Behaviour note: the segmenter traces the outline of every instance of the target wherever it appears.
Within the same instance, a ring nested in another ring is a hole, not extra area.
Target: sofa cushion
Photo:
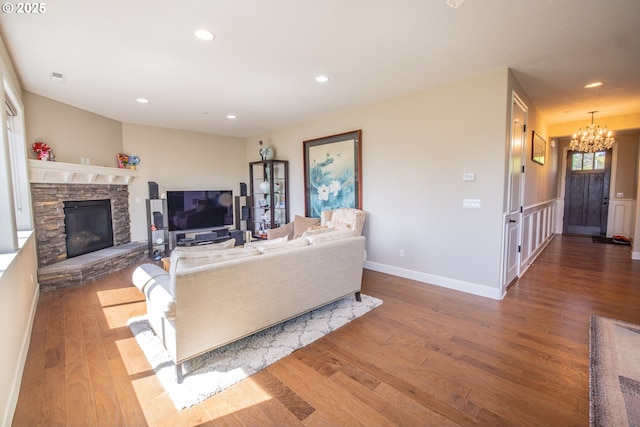
[[[304,217],[297,215],[295,215],[293,223],[294,225],[293,239],[301,237],[303,233],[307,231],[311,227],[320,224],[320,218],[310,218]]]
[[[305,236],[311,245],[335,240],[342,239],[354,236],[354,232],[349,229],[338,229],[327,232],[313,235]]]
[[[307,246],[309,245],[309,240],[300,238],[289,241],[284,242],[277,244],[271,245],[267,245],[259,247],[258,248],[262,254],[277,252]]]
[[[243,247],[225,249],[218,251],[212,251],[207,254],[188,254],[176,255],[172,252],[171,256],[170,279],[170,293],[175,296],[175,286],[176,274],[188,269],[205,266],[230,260],[260,255],[260,251],[250,246],[245,248]]]
[[[269,240],[263,240],[255,242],[250,243],[249,245],[254,247],[262,253],[276,252],[282,250],[290,249],[308,245],[310,243],[308,241],[300,239],[289,240],[287,236],[281,238]]]
[[[264,247],[270,246],[279,245],[288,241],[290,236],[282,236],[284,237],[272,238],[274,239],[261,240],[250,242],[245,244],[244,247],[254,247],[260,250]]]
[[[175,248],[172,252],[172,254],[177,251],[179,255],[180,254],[189,254],[208,253],[212,251],[217,251],[236,247],[235,246],[236,240],[233,238],[223,241],[223,242],[203,245],[185,246],[179,246]]]
[[[176,272],[179,272],[190,268],[222,262],[229,260],[259,255],[260,251],[256,248],[250,246],[243,248],[234,248],[211,252],[207,254],[202,254],[182,256],[178,258]]]
[[[313,226],[315,227],[310,227],[308,230],[303,233],[301,237],[305,238],[309,236],[313,236],[333,231],[337,230],[333,227],[323,226]]]

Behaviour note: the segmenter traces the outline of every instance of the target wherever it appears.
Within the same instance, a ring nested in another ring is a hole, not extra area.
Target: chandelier
[[[588,112],[592,115],[591,122],[583,131],[582,127],[578,132],[574,133],[570,143],[570,149],[573,151],[592,153],[599,151],[603,151],[611,148],[615,142],[615,140],[612,131],[608,131],[606,126],[601,127],[593,123],[593,115],[598,111]]]

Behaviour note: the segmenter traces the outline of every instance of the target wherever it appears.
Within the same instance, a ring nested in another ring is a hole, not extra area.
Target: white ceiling
[[[640,112],[640,0],[467,0],[455,10],[441,0],[224,0],[192,0],[183,2],[163,0],[58,0],[44,3],[47,11],[40,14],[0,13],[1,32],[25,90],[124,122],[243,137],[248,137],[338,111],[451,82],[509,66],[550,124],[579,120],[590,121],[589,111],[598,110],[595,118]],[[197,28],[208,28],[217,36],[211,43],[198,40],[192,35]],[[605,83],[601,88],[585,90],[584,85],[598,79]],[[51,71],[65,75],[63,83],[50,80]],[[320,73],[331,79],[323,85],[313,80]],[[144,106],[135,102],[139,96],[150,100]],[[226,118],[227,114],[237,114],[235,121]]]

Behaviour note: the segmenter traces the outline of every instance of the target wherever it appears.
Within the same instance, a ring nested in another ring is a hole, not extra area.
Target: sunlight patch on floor
[[[102,309],[108,325],[110,329],[123,328],[128,328],[128,321],[129,319],[146,313],[146,304],[143,300],[139,302],[126,304],[106,307]]]
[[[136,287],[131,286],[129,287],[121,288],[96,292],[99,301],[101,306],[105,307],[117,305],[126,304],[143,301],[145,300],[144,294],[142,294]]]

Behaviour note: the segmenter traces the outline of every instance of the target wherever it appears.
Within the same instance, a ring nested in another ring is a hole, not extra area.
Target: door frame
[[[562,160],[561,173],[559,177],[560,181],[560,193],[558,198],[557,209],[556,227],[555,234],[563,234],[564,229],[564,212],[566,192],[567,161],[568,153],[570,150],[568,146],[564,146],[562,153]],[[615,195],[615,185],[617,173],[618,145],[615,143],[611,149],[611,169],[610,174],[609,199],[609,203],[607,209],[607,226],[606,237],[612,237],[615,217],[613,218],[614,213],[611,208],[612,204],[611,202]]]
[[[517,103],[522,110],[524,118],[524,125],[522,145],[520,151],[520,162],[522,169],[519,182],[520,188],[519,194],[520,198],[518,202],[520,209],[517,222],[517,247],[521,248],[523,235],[522,214],[525,196],[525,188],[526,170],[525,163],[527,158],[525,154],[527,142],[528,107],[513,89],[510,103],[509,122],[508,153],[506,161],[507,180],[506,191],[505,210],[503,214],[503,228],[502,245],[503,247],[501,259],[502,268],[501,279],[501,294],[505,295],[508,287],[511,283],[519,278],[521,274],[521,250],[519,248],[516,256],[516,273],[515,278],[507,283],[508,258],[509,242],[509,224],[508,220],[511,215],[509,208],[511,204],[511,188],[512,182],[510,178],[510,171],[512,160],[514,106]]]

